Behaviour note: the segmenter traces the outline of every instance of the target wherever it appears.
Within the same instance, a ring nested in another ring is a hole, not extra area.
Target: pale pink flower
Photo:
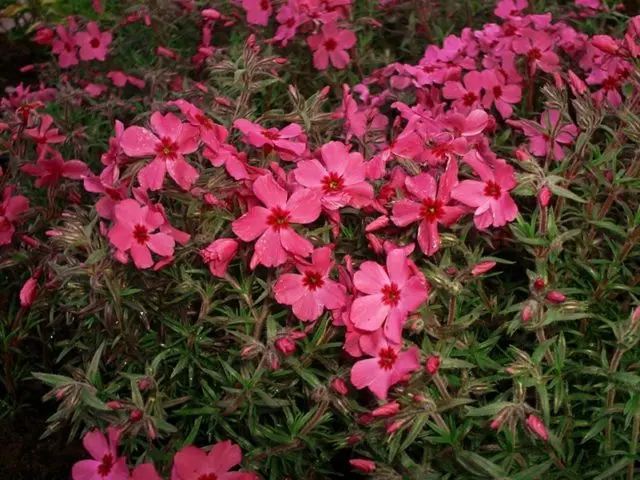
[[[178,117],[171,113],[164,115],[156,112],[151,115],[150,122],[153,132],[141,127],[133,126],[126,129],[123,133],[120,143],[125,154],[131,157],[140,157],[155,156],[153,161],[141,169],[138,173],[138,179],[143,187],[153,191],[161,189],[166,171],[184,190],[189,190],[199,176],[198,171],[185,160],[184,155],[192,153],[197,150],[199,142],[199,129],[192,125],[182,123]]]
[[[320,216],[321,206],[316,193],[307,189],[298,190],[289,197],[286,191],[276,183],[270,174],[259,177],[254,183],[253,191],[256,196],[265,206],[254,206],[241,217],[232,223],[232,231],[245,242],[250,242],[257,239],[254,254],[250,263],[252,269],[261,264],[269,267],[281,265],[287,260],[289,254],[305,257],[311,254],[313,247],[311,243],[293,230],[292,224],[306,224],[314,221]]]
[[[58,151],[50,151],[50,157],[40,157],[35,164],[26,164],[21,167],[21,171],[33,176],[38,177],[34,186],[39,187],[57,184],[61,178],[76,179],[82,179],[91,173],[86,164],[79,160],[73,160],[65,161]]]
[[[361,208],[370,204],[373,200],[374,193],[373,188],[365,179],[366,168],[361,154],[357,152],[349,152],[343,143],[332,141],[322,146],[320,150],[322,162],[316,159],[299,162],[294,172],[295,180],[305,187],[317,191],[324,207],[329,210],[335,210],[348,205],[357,208]]]
[[[256,25],[266,26],[273,11],[271,0],[242,0],[242,6],[245,10],[247,14],[246,18],[248,23]]]
[[[513,168],[502,161],[498,161],[493,169],[489,167],[476,151],[472,150],[464,157],[464,161],[480,176],[480,180],[465,180],[459,183],[452,191],[452,198],[468,206],[476,209],[474,215],[474,223],[478,229],[483,230],[491,226],[500,227],[515,219],[519,210],[509,193],[516,185],[516,180]]]
[[[97,430],[89,431],[83,438],[83,444],[85,448],[93,458],[93,460],[82,460],[74,464],[72,468],[72,480],[129,480],[129,471],[125,457],[118,457],[117,451],[117,447],[121,433],[121,431],[110,426],[107,430],[107,439],[102,432]]]
[[[15,225],[23,214],[29,210],[29,202],[27,198],[21,195],[12,196],[14,189],[12,186],[6,186],[3,191],[2,200],[0,203],[0,246],[10,244],[15,230]]]
[[[52,40],[52,52],[58,56],[58,61],[61,68],[67,68],[74,65],[78,65],[79,61],[77,55],[77,45],[73,36],[73,32],[75,25],[71,24],[68,30],[63,25],[58,25],[56,28],[56,33],[58,37]]]
[[[224,277],[226,273],[229,264],[234,257],[238,249],[238,243],[236,240],[227,238],[222,238],[216,240],[200,251],[201,256],[205,262],[208,264],[211,274],[218,277]]]
[[[358,361],[352,367],[350,376],[352,384],[358,389],[362,389],[366,387],[380,399],[386,399],[390,387],[398,383],[408,374],[420,368],[419,353],[416,346],[401,352],[399,347],[388,344],[383,338],[375,344],[367,344],[363,349],[366,354],[372,357]]]
[[[376,262],[370,261],[364,262],[354,276],[354,284],[356,289],[365,295],[355,299],[351,308],[350,318],[357,329],[367,332],[371,332],[377,330],[384,325],[384,334],[391,342],[400,343],[403,325],[409,313],[417,309],[427,298],[428,290],[424,277],[412,271],[406,252],[402,249],[396,249],[387,254],[386,269]]]
[[[319,70],[324,70],[328,67],[329,62],[335,67],[339,69],[344,69],[349,64],[350,58],[347,51],[355,45],[357,40],[356,35],[348,29],[338,29],[336,22],[329,22],[323,26],[321,32],[315,35],[312,35],[307,38],[307,43],[314,52],[313,57],[313,66]]]
[[[259,480],[255,473],[244,472],[230,472],[229,470],[242,462],[242,452],[239,446],[227,440],[215,444],[208,453],[201,449],[191,445],[183,448],[175,454],[171,476],[171,480]]]
[[[112,34],[109,32],[101,32],[97,23],[95,22],[89,22],[87,25],[87,32],[79,32],[75,34],[75,41],[80,48],[79,53],[80,58],[85,61],[94,60],[105,61],[108,52],[108,48],[112,41]]]
[[[245,136],[245,141],[259,148],[263,148],[267,154],[274,150],[280,154],[299,156],[306,150],[306,143],[297,139],[303,134],[302,128],[298,124],[292,123],[280,130],[273,128],[267,129],[260,126],[245,119],[239,119],[234,122],[234,126],[240,130]]]
[[[458,181],[458,168],[456,159],[450,159],[446,169],[440,179],[439,187],[436,194],[436,181],[430,173],[422,173],[414,177],[406,177],[405,184],[407,190],[418,199],[418,202],[406,197],[394,203],[392,220],[396,225],[404,227],[415,222],[419,222],[417,239],[421,249],[426,255],[432,255],[440,249],[440,237],[438,231],[438,223],[448,227],[454,223],[464,214],[466,209],[458,206],[448,206],[451,199],[451,191]]]
[[[115,224],[108,233],[109,241],[121,252],[129,251],[137,268],[142,269],[150,268],[154,263],[151,254],[153,252],[164,257],[171,257],[174,252],[175,239],[167,233],[161,232],[153,233],[166,221],[161,213],[153,210],[148,206],[141,206],[135,199],[126,199],[117,204],[114,212]]]
[[[286,273],[280,276],[273,288],[276,301],[281,304],[292,305],[293,311],[297,318],[303,321],[313,321],[320,317],[325,308],[332,310],[341,308],[346,302],[344,287],[330,279],[329,275],[334,265],[329,247],[323,247],[313,251],[310,263],[304,262],[297,262],[296,267],[300,274]]]

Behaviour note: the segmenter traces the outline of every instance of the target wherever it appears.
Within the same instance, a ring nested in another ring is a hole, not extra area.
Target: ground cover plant
[[[385,479],[587,479],[636,478],[640,429],[640,275],[640,147],[640,19],[631,2],[455,1],[265,0],[219,1],[84,1],[11,4],[3,12],[18,18],[8,41],[30,41],[35,63],[17,66],[26,80],[7,87],[0,108],[0,287],[0,415],[14,418],[43,400],[55,409],[42,436],[62,433],[82,442],[86,453],[67,467],[72,480],[209,480],[370,478]]]

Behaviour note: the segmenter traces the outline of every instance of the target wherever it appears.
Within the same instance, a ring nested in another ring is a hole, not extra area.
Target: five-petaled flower
[[[328,67],[329,62],[335,67],[339,69],[343,69],[349,64],[350,58],[347,50],[351,49],[356,43],[357,39],[355,35],[352,31],[345,29],[339,29],[335,22],[329,22],[323,26],[320,33],[308,37],[307,42],[314,52],[313,57],[313,65],[319,70],[324,70]]]

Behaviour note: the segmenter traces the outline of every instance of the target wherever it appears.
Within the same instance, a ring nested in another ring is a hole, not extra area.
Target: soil
[[[0,420],[0,478],[4,480],[68,480],[70,476],[70,470],[73,463],[88,456],[79,441],[67,443],[67,432],[58,432],[42,440],[38,440],[46,427],[46,418],[51,414],[42,410],[22,412],[15,417]]]

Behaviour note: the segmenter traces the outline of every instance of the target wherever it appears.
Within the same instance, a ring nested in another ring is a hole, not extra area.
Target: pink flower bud
[[[491,421],[490,425],[489,425],[491,429],[495,430],[499,430],[502,425],[503,421],[503,418],[500,418],[499,416],[497,417]]]
[[[370,248],[377,254],[382,254],[384,250],[383,245],[383,244],[379,238],[375,235],[371,233],[369,233],[365,235],[369,243]]]
[[[352,459],[348,461],[352,467],[358,470],[366,473],[370,473],[376,471],[376,466],[374,462],[370,460],[364,459]]]
[[[232,260],[237,252],[238,248],[238,242],[233,239],[223,238],[214,241],[208,246],[200,251],[200,253],[204,261],[208,264],[211,274],[217,277],[224,277],[226,273],[229,264]]]
[[[35,65],[33,64],[29,64],[20,68],[19,71],[22,73],[27,73],[35,70]]]
[[[206,193],[203,197],[203,199],[207,204],[212,205],[217,205],[221,203],[219,199],[212,194],[210,193]]]
[[[36,248],[40,246],[40,243],[35,239],[31,237],[23,234],[21,238],[24,243],[33,248]]]
[[[27,308],[31,306],[34,302],[37,297],[38,292],[37,287],[37,279],[31,276],[24,284],[21,289],[19,295],[21,307]]]
[[[529,153],[522,149],[517,149],[515,153],[516,158],[517,160],[522,162],[531,161],[531,157]]]
[[[275,347],[286,356],[291,355],[296,349],[296,345],[294,341],[290,338],[286,337],[282,337],[275,341]]]
[[[638,324],[639,321],[640,323],[640,306],[638,306],[632,311],[631,316],[631,322],[632,326],[634,326]]]
[[[244,359],[252,358],[258,351],[258,347],[255,343],[250,345],[246,346],[241,350],[241,357]]]
[[[548,440],[549,436],[548,432],[543,422],[538,416],[532,414],[526,419],[526,423],[530,430],[538,436],[543,440]]]
[[[151,383],[149,379],[147,378],[143,378],[138,381],[138,387],[141,391],[145,391],[146,390],[150,387]]]
[[[611,37],[607,35],[594,35],[591,40],[593,46],[597,48],[605,53],[609,54],[614,55],[619,51],[619,47],[615,40]]]
[[[566,299],[566,296],[562,293],[558,291],[551,291],[546,294],[546,300],[554,304],[559,304],[563,303]]]
[[[278,57],[273,60],[274,62],[275,63],[279,65],[285,65],[289,62],[288,61],[286,58],[282,57]]]
[[[201,11],[201,15],[206,19],[211,20],[216,20],[220,18],[222,16],[220,12],[212,8],[208,8]]]
[[[547,207],[549,205],[552,195],[551,191],[547,186],[543,186],[538,193],[538,200],[539,204],[543,207]]]
[[[178,56],[176,53],[169,49],[161,46],[158,46],[156,50],[157,55],[166,57],[167,58],[174,59],[174,60],[178,58]]]
[[[406,421],[407,420],[399,420],[394,422],[393,422],[387,426],[386,431],[387,434],[391,434],[397,431]]]
[[[371,414],[367,413],[364,413],[360,415],[358,419],[358,423],[361,425],[366,425],[370,423],[374,420],[374,418]]]
[[[563,89],[565,84],[563,79],[559,72],[553,72],[552,74],[556,88],[561,89]]]
[[[426,364],[426,370],[428,374],[432,376],[439,372],[438,371],[440,367],[441,361],[439,356],[437,355],[432,355],[427,359]]]
[[[373,232],[383,228],[389,225],[390,221],[389,216],[384,215],[377,218],[371,222],[365,227],[365,231],[369,233],[369,232]]]
[[[319,97],[322,98],[326,97],[330,92],[331,89],[330,86],[325,86],[320,90]]]
[[[537,277],[534,281],[533,286],[536,291],[541,291],[545,288],[546,284],[545,280],[543,278],[539,277]]]
[[[578,96],[582,95],[589,90],[585,82],[576,75],[572,70],[568,70],[569,85],[574,95]]]
[[[471,274],[475,277],[479,276],[489,271],[495,267],[496,263],[497,262],[487,261],[486,262],[482,262],[473,267],[472,271],[471,269]]]
[[[157,435],[155,427],[151,421],[147,422],[146,423],[146,427],[147,435],[149,439],[154,440],[155,439]]]
[[[223,97],[217,96],[215,98],[214,96],[214,101],[220,105],[227,107],[231,107],[232,105],[231,101]]]
[[[279,357],[275,354],[271,355],[270,355],[268,359],[269,363],[270,366],[273,371],[278,371],[280,368],[280,361]]]
[[[351,434],[347,439],[347,444],[350,445],[354,445],[361,442],[362,440],[362,436],[355,434]]]
[[[120,409],[124,407],[124,405],[122,402],[115,400],[111,400],[113,401],[109,401],[105,404],[109,409],[116,410]]]
[[[134,409],[130,412],[129,416],[129,420],[134,423],[139,421],[143,418],[144,414],[142,410],[138,409]]]
[[[331,382],[331,386],[333,390],[337,393],[341,395],[347,395],[348,391],[348,387],[344,379],[343,379],[339,377],[335,377]]]
[[[527,323],[532,320],[531,319],[533,314],[533,309],[530,304],[525,304],[521,312],[521,319],[523,323]]]
[[[381,406],[373,410],[370,414],[374,417],[382,417],[389,416],[397,414],[400,410],[400,405],[398,402],[394,401]]]

